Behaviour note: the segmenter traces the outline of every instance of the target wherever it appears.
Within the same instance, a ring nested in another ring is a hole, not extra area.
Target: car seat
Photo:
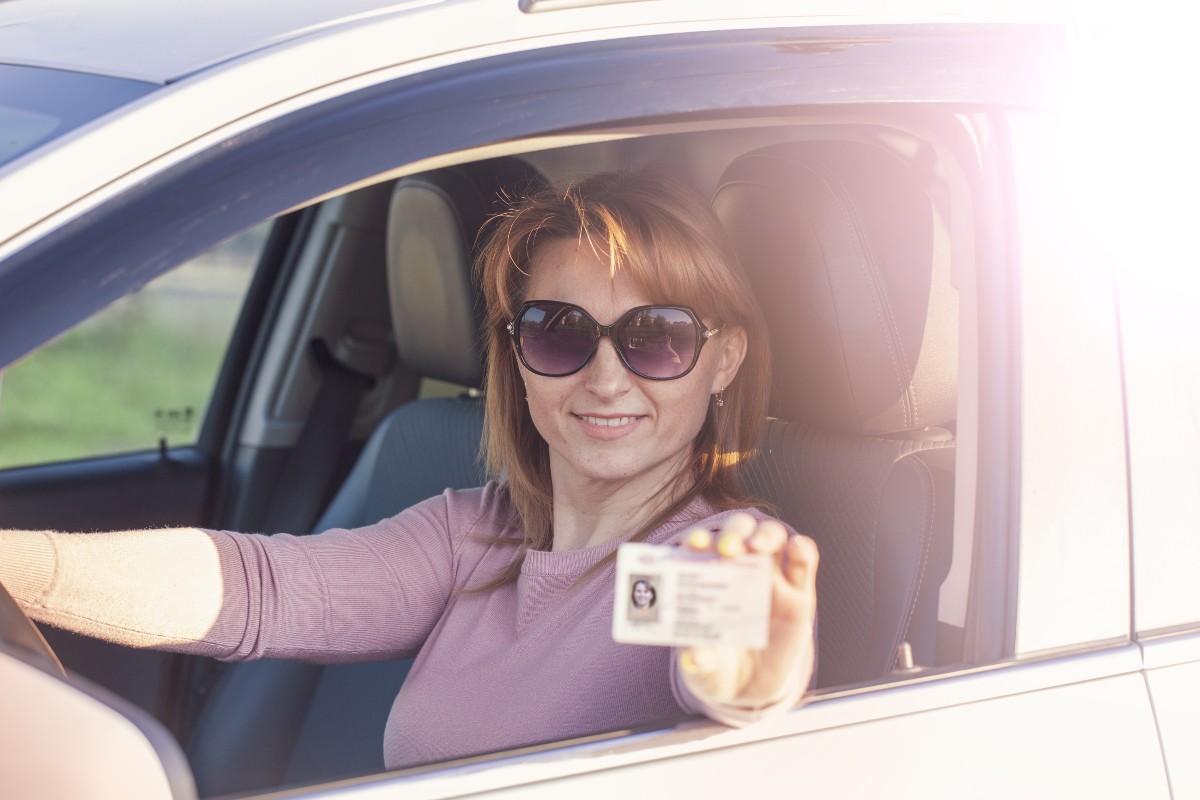
[[[879,145],[865,142],[799,141],[766,147],[738,157],[723,173],[713,203],[734,240],[767,317],[773,352],[773,407],[758,454],[745,473],[749,492],[772,503],[790,525],[814,538],[820,547],[818,688],[879,679],[893,669],[901,642],[910,643],[917,664],[935,664],[938,590],[949,569],[952,539],[954,426],[957,396],[957,297],[950,283],[950,244],[939,191],[928,173]]]
[[[383,734],[387,715],[412,660],[359,664],[315,665],[289,661],[266,660],[229,665],[221,672],[188,739],[187,751],[201,797],[381,771]],[[477,234],[504,195],[518,196],[539,176],[522,161],[503,158],[401,178],[394,187],[390,205],[387,250],[388,282],[397,347],[406,370],[474,389],[482,384],[482,362],[478,336],[482,307],[470,276]],[[485,476],[478,456],[482,431],[482,402],[477,396],[421,399],[400,406],[381,422],[315,529],[351,528],[373,523],[443,491],[481,485]]]

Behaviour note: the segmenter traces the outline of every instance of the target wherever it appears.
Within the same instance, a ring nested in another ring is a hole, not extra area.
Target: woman
[[[632,607],[639,610],[652,608],[656,600],[656,592],[648,579],[639,579],[634,582],[631,593]]]
[[[370,527],[300,538],[181,529],[80,536],[35,532],[0,532],[0,578],[35,619],[114,641],[234,660],[269,657],[328,662],[417,657],[392,710],[384,737],[385,764],[394,768],[699,713],[735,724],[796,704],[812,673],[816,554],[813,544],[752,508],[738,487],[737,464],[752,447],[765,412],[768,355],[758,311],[709,207],[691,189],[654,173],[613,173],[594,177],[560,192],[538,190],[499,219],[481,252],[480,267],[487,308],[486,447],[492,482],[479,489],[447,492]],[[619,644],[611,640],[615,548],[627,540],[678,545],[734,557],[748,550],[780,555],[773,579],[769,646],[757,652],[710,648],[680,650]]]

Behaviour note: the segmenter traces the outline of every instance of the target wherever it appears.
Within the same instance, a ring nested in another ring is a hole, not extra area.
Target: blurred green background
[[[121,300],[7,370],[0,393],[0,468],[156,448],[161,435],[173,446],[194,442],[255,263],[265,240],[266,225],[236,237]]]

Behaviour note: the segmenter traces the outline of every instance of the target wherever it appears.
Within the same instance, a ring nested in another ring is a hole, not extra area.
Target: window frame
[[[996,76],[991,54],[1014,41],[1055,50],[1058,30],[1039,26],[979,27],[822,28],[820,32],[779,30],[689,34],[570,45],[478,60],[381,82],[280,117],[166,168],[110,203],[83,213],[0,264],[0,279],[16,291],[0,295],[0,364],[34,346],[65,321],[88,312],[246,225],[359,182],[456,153],[619,125],[609,110],[617,107],[629,122],[713,119],[747,113],[798,113],[815,106],[853,111],[868,103],[933,102],[964,110],[1049,104],[1053,99],[1052,79],[1016,88]],[[1084,646],[1065,658],[993,664],[955,673],[951,681],[936,673],[878,686],[849,687],[821,695],[819,704],[748,731],[731,731],[701,722],[664,731],[619,732],[595,742],[556,745],[552,754],[516,754],[490,761],[488,789],[578,774],[683,754],[693,754],[1033,692],[1070,683],[1129,677],[1141,667],[1136,647],[1121,645],[1093,650]],[[1011,285],[1004,284],[997,307],[981,309],[982,347],[991,347],[980,379],[994,381],[980,391],[1001,411],[1000,424],[982,441],[977,503],[995,517],[976,524],[995,531],[982,541],[1000,549],[999,567],[976,605],[976,625],[986,629],[999,659],[1010,644],[1011,550],[1018,538],[1014,440],[1021,421],[1010,394],[1015,376],[996,367],[1007,353],[1000,339],[1014,324]],[[420,780],[422,770],[369,778],[357,784],[364,795]],[[30,319],[54,285],[68,287],[50,324],[34,325]],[[439,766],[437,780],[462,778],[457,787],[477,787],[478,765]],[[623,75],[654,74],[653,90],[630,92]],[[616,755],[585,764],[562,757],[565,752],[596,753],[617,747]],[[1032,57],[1054,76],[1058,57],[1050,52]],[[482,106],[492,113],[479,127],[452,124],[476,116]],[[6,319],[4,311],[22,303],[34,310]],[[1008,220],[1002,187],[993,210]],[[350,788],[317,789],[312,796],[341,795]],[[322,158],[334,149],[347,154],[334,163]]]
[[[621,124],[609,110],[618,108],[623,119],[644,121],[824,105],[849,109],[865,103],[900,102],[1037,107],[1051,103],[1062,73],[1063,31],[1051,25],[971,26],[909,25],[750,30],[674,34],[556,46],[473,60],[468,50],[457,64],[379,81],[272,119],[164,168],[100,206],[84,211],[0,262],[0,364],[7,364],[126,293],[254,223],[388,172],[449,154],[510,142]],[[1029,54],[1023,81],[995,74],[993,59],[1010,46]],[[628,74],[655,75],[652,88],[630,93],[626,84]],[[463,118],[478,119],[481,107],[489,110],[481,126],[460,125]],[[327,158],[334,150],[345,155],[334,163]]]

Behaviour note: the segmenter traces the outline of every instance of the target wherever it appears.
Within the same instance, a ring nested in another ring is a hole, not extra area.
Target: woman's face
[[[631,486],[650,495],[672,478],[690,457],[692,444],[706,417],[712,395],[730,384],[745,353],[745,331],[732,326],[705,343],[695,368],[679,380],[653,381],[639,377],[625,367],[608,337],[601,338],[596,353],[583,369],[566,377],[542,377],[520,366],[526,385],[530,412],[536,428],[548,444],[554,491],[594,489],[596,481]],[[632,307],[652,303],[624,271],[610,278],[608,261],[597,256],[586,242],[558,238],[538,246],[532,257],[526,299],[552,300],[577,304],[602,325],[611,324]]]
[[[635,607],[640,608],[646,608],[650,606],[654,598],[653,593],[645,581],[639,581],[634,584],[632,595]]]

